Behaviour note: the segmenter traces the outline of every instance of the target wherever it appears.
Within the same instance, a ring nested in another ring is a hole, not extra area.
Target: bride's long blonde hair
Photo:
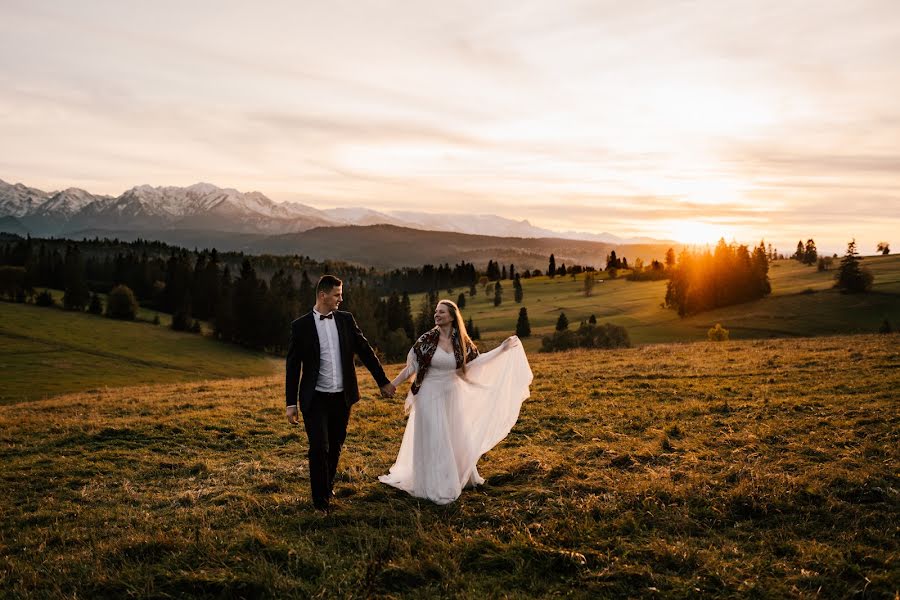
[[[466,366],[466,359],[469,347],[475,345],[469,336],[460,310],[456,303],[448,299],[443,299],[438,302],[438,305],[444,305],[449,310],[453,322],[452,326],[456,328],[463,362],[461,369],[465,374]]]

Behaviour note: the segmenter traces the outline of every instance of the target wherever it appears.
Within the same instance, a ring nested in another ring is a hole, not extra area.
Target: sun
[[[731,239],[734,233],[731,229],[718,224],[695,220],[677,220],[664,223],[660,228],[669,237],[677,241],[687,244],[715,244],[720,238]]]

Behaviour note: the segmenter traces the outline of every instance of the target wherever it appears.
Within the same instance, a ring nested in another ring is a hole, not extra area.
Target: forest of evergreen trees
[[[220,253],[215,250],[190,250],[152,241],[121,242],[117,240],[99,239],[77,241],[10,237],[0,242],[0,294],[11,300],[49,304],[53,300],[46,294],[35,298],[34,288],[62,289],[64,309],[98,311],[99,294],[105,294],[117,286],[126,286],[143,307],[172,315],[173,329],[199,331],[199,321],[210,321],[217,339],[282,354],[287,347],[290,321],[309,310],[315,302],[314,285],[320,274],[331,273],[345,280],[343,309],[351,311],[374,345],[389,358],[402,358],[417,335],[432,326],[433,305],[444,290],[449,293],[454,287],[467,288],[471,296],[477,293],[476,284],[485,276],[494,280],[514,278],[517,302],[522,298],[515,265],[501,266],[491,261],[484,275],[469,262],[398,269],[385,273],[345,263],[319,262],[303,256],[245,256],[241,253]],[[408,294],[422,291],[430,291],[415,323]]]
[[[746,245],[727,244],[722,238],[711,253],[708,249],[702,252],[683,250],[670,276],[664,304],[677,310],[680,317],[716,308],[740,303],[760,298],[772,292],[768,277],[769,259],[763,242],[751,252]]]

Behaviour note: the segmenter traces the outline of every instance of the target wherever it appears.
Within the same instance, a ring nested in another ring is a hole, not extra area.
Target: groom
[[[379,385],[383,396],[390,397],[395,392],[372,348],[360,329],[351,313],[337,310],[342,300],[342,281],[331,275],[323,275],[316,285],[316,303],[313,310],[292,322],[286,364],[286,415],[289,423],[298,424],[298,401],[309,443],[309,471],[313,503],[317,509],[327,512],[342,445],[345,441],[351,406],[360,399],[359,389],[353,359],[354,353],[358,356]]]

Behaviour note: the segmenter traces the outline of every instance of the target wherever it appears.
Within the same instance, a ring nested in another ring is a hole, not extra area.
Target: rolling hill
[[[85,313],[77,313],[29,305],[0,302],[0,371],[2,378],[0,389],[0,404],[37,399],[80,390],[93,390],[100,395],[107,389],[133,385],[244,377],[270,373],[273,367],[271,359],[203,336],[173,332],[169,328],[146,323],[118,321]]]
[[[900,325],[900,255],[864,257],[863,265],[875,274],[874,290],[868,294],[843,294],[832,288],[834,271],[821,272],[792,260],[776,261],[769,267],[773,294],[758,301],[713,310],[681,319],[674,311],[661,306],[665,296],[666,281],[633,282],[620,278],[597,283],[590,298],[583,295],[583,276],[522,279],[524,298],[521,304],[514,303],[511,281],[503,281],[504,301],[498,308],[493,306],[490,284],[486,293],[479,285],[476,297],[469,297],[467,289],[441,290],[442,295],[455,301],[459,292],[466,292],[465,317],[473,319],[489,345],[514,332],[519,310],[523,306],[527,308],[533,336],[525,342],[526,348],[533,351],[540,347],[540,336],[553,331],[560,312],[564,312],[574,328],[593,314],[600,323],[609,322],[626,327],[634,344],[705,340],[707,329],[720,322],[735,339],[828,335],[843,333],[876,332],[885,318],[896,328]],[[414,313],[420,309],[423,295],[413,295],[411,301]]]

